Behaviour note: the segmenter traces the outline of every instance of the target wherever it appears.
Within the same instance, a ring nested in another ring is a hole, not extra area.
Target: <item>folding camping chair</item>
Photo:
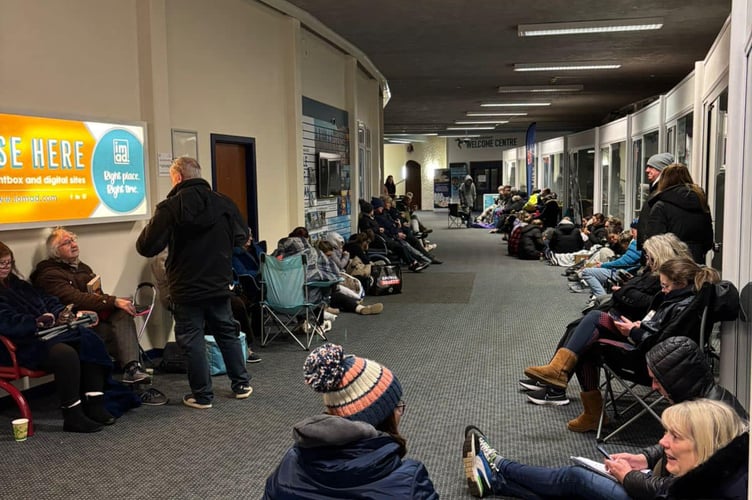
[[[448,208],[449,208],[448,215],[448,228],[460,228],[464,226],[464,221],[460,212],[458,203],[449,203]]]
[[[319,288],[323,291],[335,285],[340,281],[307,282],[306,278],[307,260],[304,254],[294,255],[280,260],[261,254],[261,320],[262,324],[261,345],[265,346],[280,333],[287,333],[305,350],[309,349],[315,334],[326,340],[326,336],[320,325],[327,299],[316,302],[309,301],[309,288]],[[298,339],[295,332],[301,332],[305,335],[305,344]],[[324,298],[329,295],[324,293]]]
[[[142,282],[137,285],[133,295],[133,303],[136,310],[134,321],[136,325],[139,348],[140,360],[145,366],[150,367],[151,359],[141,345],[141,341],[143,336],[146,331],[147,325],[152,314],[157,298],[157,290],[154,284],[147,282]]]
[[[605,396],[596,437],[597,442],[606,442],[647,413],[660,422],[660,418],[654,407],[666,399],[652,389],[652,378],[648,375],[644,351],[630,344],[601,339],[597,342],[601,350],[601,364],[605,374]],[[733,320],[738,313],[739,297],[734,285],[726,280],[714,285],[706,283],[685,310],[661,331],[659,337],[652,346],[672,336],[685,336],[690,338],[707,351],[708,334],[712,329],[715,322]],[[634,409],[641,407],[640,411],[606,436],[602,437],[604,420],[608,406],[612,409],[615,420],[619,420]],[[620,412],[616,404],[627,396],[631,396],[634,401]],[[615,380],[623,389],[615,396],[612,384]],[[649,388],[638,394],[639,386]]]

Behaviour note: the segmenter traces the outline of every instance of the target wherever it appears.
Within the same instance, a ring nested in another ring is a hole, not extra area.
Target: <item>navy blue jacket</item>
[[[31,284],[12,274],[8,276],[7,286],[0,285],[0,333],[15,342],[17,359],[20,365],[32,369],[39,369],[46,360],[49,347],[58,343],[68,343],[77,345],[81,361],[111,367],[111,362],[104,344],[96,333],[87,328],[76,327],[45,342],[36,336],[37,331],[36,318],[48,312],[56,316],[62,311],[63,305],[54,297],[34,288]],[[10,364],[10,358],[5,349],[0,346],[0,364]]]
[[[330,415],[318,415],[298,423],[294,428],[295,444],[284,456],[280,464],[267,480],[263,499],[370,499],[439,499],[423,463],[399,457],[399,444],[389,435],[379,431],[369,424]]]

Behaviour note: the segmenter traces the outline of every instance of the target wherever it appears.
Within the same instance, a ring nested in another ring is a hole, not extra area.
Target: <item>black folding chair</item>
[[[660,422],[660,417],[654,408],[666,399],[651,387],[653,382],[647,372],[645,353],[654,345],[670,337],[677,336],[687,336],[708,352],[709,333],[716,322],[736,319],[739,307],[739,296],[734,285],[726,281],[716,284],[706,283],[685,310],[662,329],[656,340],[649,345],[637,347],[630,344],[603,339],[598,341],[601,357],[601,365],[605,374],[605,396],[596,437],[598,442],[606,442],[647,413]],[[636,407],[641,410],[603,438],[603,425],[608,407],[612,409],[614,419],[619,421]],[[620,411],[616,403],[630,395],[633,402]],[[616,395],[613,386],[615,380],[621,387],[621,391]]]
[[[458,203],[449,203],[448,208],[448,228],[460,228],[464,226],[464,221],[460,212]]]

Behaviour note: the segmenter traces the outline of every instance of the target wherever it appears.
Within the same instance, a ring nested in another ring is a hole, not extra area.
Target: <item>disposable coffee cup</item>
[[[13,434],[16,441],[25,441],[28,436],[28,431],[29,419],[24,418],[12,420]]]

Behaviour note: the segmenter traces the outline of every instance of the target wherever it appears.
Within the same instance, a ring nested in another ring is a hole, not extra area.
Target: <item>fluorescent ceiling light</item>
[[[621,63],[611,62],[575,62],[571,63],[523,63],[514,65],[514,71],[564,71],[587,70],[617,69],[621,67]]]
[[[527,116],[528,113],[524,112],[467,112],[465,116],[472,117],[488,117],[501,116],[505,117],[514,116]]]
[[[479,105],[482,107],[533,107],[548,106],[552,103],[548,102],[522,102],[518,103],[483,103]]]
[[[580,84],[575,85],[542,86],[498,86],[498,93],[545,93],[568,92],[582,91],[584,87]]]
[[[441,137],[450,138],[468,138],[481,137],[481,135],[479,134],[447,134],[445,135],[441,135]]]
[[[547,36],[581,34],[605,33],[618,32],[650,30],[655,30],[663,28],[663,18],[658,17],[656,18],[645,18],[610,20],[571,22],[545,23],[543,24],[522,24],[518,25],[518,37],[535,36]]]
[[[409,140],[397,139],[386,139],[388,142],[396,144],[410,144],[413,142]]]
[[[446,130],[493,130],[496,128],[492,126],[482,126],[480,127],[447,127]]]
[[[454,123],[457,125],[467,125],[488,124],[505,124],[510,122],[507,120],[477,120],[475,121],[455,121]]]

